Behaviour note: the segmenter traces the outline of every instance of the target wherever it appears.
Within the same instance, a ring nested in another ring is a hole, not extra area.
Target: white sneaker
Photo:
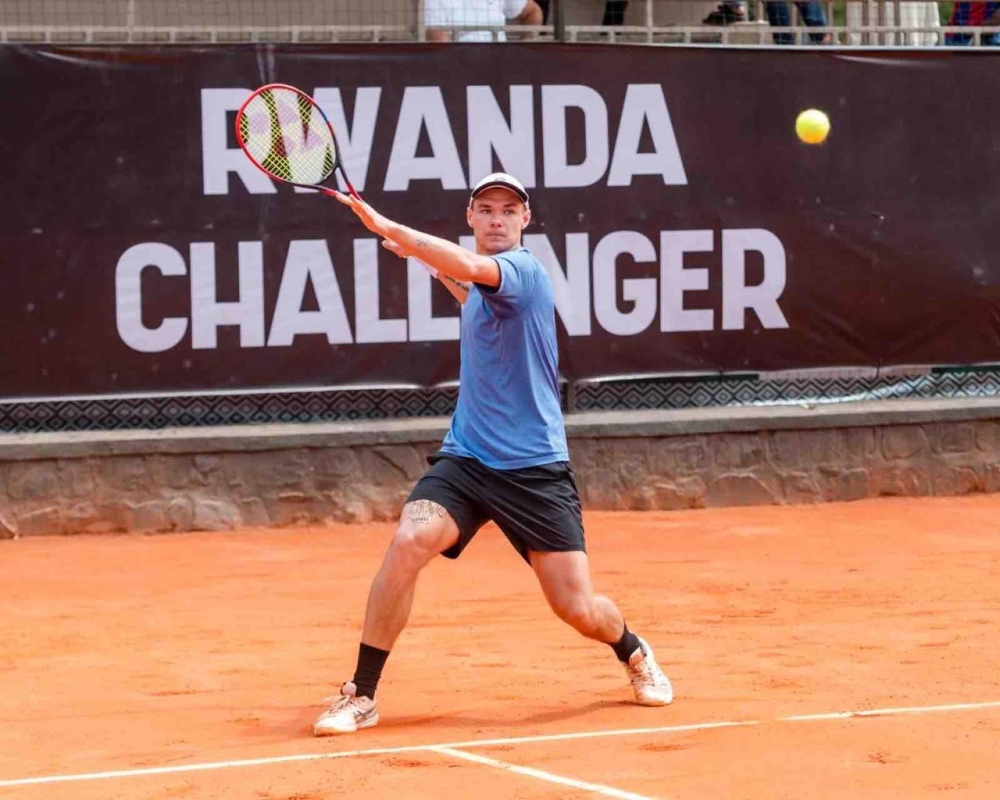
[[[360,729],[371,727],[377,724],[379,720],[377,704],[374,699],[356,696],[356,685],[352,682],[347,682],[341,688],[339,696],[327,698],[323,701],[333,703],[314,723],[314,736],[322,736],[352,733]]]
[[[673,699],[673,690],[669,680],[657,664],[652,649],[644,639],[638,637],[641,646],[634,651],[625,667],[635,695],[635,702],[640,705],[649,706],[662,706],[670,704]]]

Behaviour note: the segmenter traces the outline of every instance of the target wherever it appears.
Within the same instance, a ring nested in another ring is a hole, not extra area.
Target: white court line
[[[463,748],[582,739],[615,736],[670,733],[759,724],[756,720],[736,722],[716,722],[649,728],[624,729],[492,739],[485,739],[446,743],[323,753],[306,754],[206,763],[63,775],[45,776],[7,780],[0,780],[0,788],[28,785],[170,774],[243,767],[335,759],[362,756],[385,755],[433,750],[440,747]]]
[[[647,796],[628,792],[604,785],[581,781],[561,776],[545,771],[517,765],[491,758],[446,747],[432,747],[428,750],[439,753],[535,778],[561,785],[592,792],[609,797],[618,798],[622,800],[652,800]]]
[[[0,788],[28,785],[182,773],[231,768],[289,763],[434,750],[440,748],[466,748],[632,735],[645,735],[759,725],[759,720],[700,723],[674,726],[594,731],[585,732],[474,740],[459,742],[417,745],[326,753],[318,753],[148,768],[0,780]],[[848,719],[854,717],[983,709],[1000,707],[1000,701],[917,707],[873,709],[861,711],[780,717],[773,720],[778,722],[835,719]]]
[[[826,720],[906,714],[934,713],[952,711],[1000,707],[1000,700],[991,702],[955,704],[931,706],[901,707],[806,715],[780,717],[777,721],[809,721]]]

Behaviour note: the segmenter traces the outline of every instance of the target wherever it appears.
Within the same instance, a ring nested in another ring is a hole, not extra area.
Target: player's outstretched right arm
[[[477,283],[492,287],[500,286],[500,269],[495,260],[490,257],[473,253],[458,245],[441,238],[418,231],[390,220],[379,213],[363,200],[337,192],[336,199],[349,207],[369,230],[384,238],[383,246],[402,258],[415,257],[441,273],[441,277],[447,276],[461,283]]]

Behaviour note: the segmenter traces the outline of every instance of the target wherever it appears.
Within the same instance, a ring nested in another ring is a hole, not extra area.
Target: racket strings
[[[241,138],[246,150],[262,169],[275,177],[288,182],[306,184],[320,183],[332,174],[337,162],[336,146],[328,125],[320,110],[309,97],[291,89],[274,88],[265,90],[253,97],[243,110],[239,126]]]

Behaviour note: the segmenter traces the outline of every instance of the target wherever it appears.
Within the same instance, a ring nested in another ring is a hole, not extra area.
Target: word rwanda
[[[455,134],[460,132],[472,181],[493,171],[494,152],[505,170],[518,176],[529,189],[538,185],[535,148],[542,148],[542,186],[553,188],[590,186],[604,179],[607,186],[629,186],[636,175],[660,176],[664,185],[684,185],[688,182],[662,88],[659,84],[629,84],[615,132],[611,127],[606,101],[595,89],[582,85],[544,85],[540,87],[540,130],[535,125],[535,86],[509,86],[509,116],[505,114],[491,86],[465,87],[465,117],[456,128],[440,86],[407,86],[397,107],[383,108],[381,87],[360,87],[355,91],[353,115],[349,125],[340,88],[320,87],[312,95],[336,130],[341,159],[358,191],[366,190],[379,118],[392,120],[393,135],[381,189],[386,192],[407,191],[413,181],[436,181],[445,190],[470,188]],[[201,94],[203,192],[207,195],[229,194],[229,173],[235,173],[250,194],[274,194],[277,190],[270,178],[255,168],[238,148],[229,146],[230,118],[251,92],[247,89],[202,89]],[[287,125],[283,132],[285,151],[308,147],[307,132]],[[571,158],[567,121],[570,114],[582,119],[582,130],[573,129],[573,141],[585,155]],[[648,130],[653,149],[639,152],[644,130]],[[418,155],[421,137],[425,135],[431,154]],[[292,141],[297,132],[302,141]]]

